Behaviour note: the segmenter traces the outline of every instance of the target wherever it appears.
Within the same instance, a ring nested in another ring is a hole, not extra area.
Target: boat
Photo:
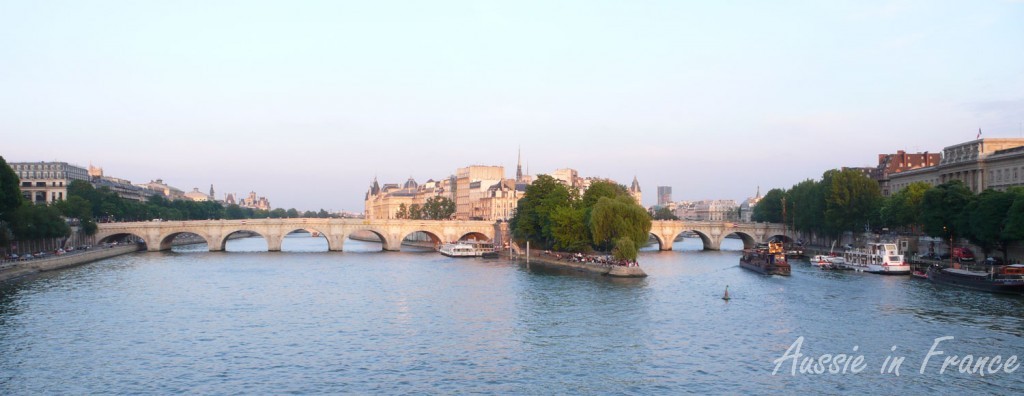
[[[809,261],[811,265],[819,267],[830,265],[840,264],[844,262],[843,257],[834,256],[830,255],[814,255]]]
[[[438,250],[441,254],[450,257],[486,257],[496,257],[497,254],[492,243],[475,241],[461,241],[457,242],[443,244]]]
[[[918,269],[914,269],[911,274],[912,278],[918,279],[927,280],[928,276],[927,271]]]
[[[767,246],[761,245],[753,249],[745,249],[740,259],[740,266],[766,275],[775,275],[790,276],[791,268],[786,259],[784,250],[781,242],[769,242]]]
[[[927,275],[929,280],[936,283],[995,293],[1008,294],[1024,294],[1024,265],[1020,264],[998,267],[992,267],[990,272],[976,271],[952,268],[942,268],[938,266],[932,266],[928,268]]]
[[[904,256],[898,252],[896,243],[870,243],[862,249],[852,249],[844,252],[843,257],[846,262],[841,265],[860,271],[879,274],[894,275],[907,275],[911,273],[910,265],[904,260]]]

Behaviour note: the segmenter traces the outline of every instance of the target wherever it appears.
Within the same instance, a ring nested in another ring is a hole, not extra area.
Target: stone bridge
[[[202,220],[111,223],[100,223],[96,237],[96,241],[103,242],[129,236],[134,236],[144,241],[149,251],[170,250],[174,238],[182,234],[194,234],[205,240],[210,251],[223,251],[230,235],[240,232],[249,232],[259,234],[265,238],[269,251],[280,251],[285,236],[292,232],[302,230],[315,231],[325,237],[330,251],[342,251],[344,243],[355,231],[368,231],[380,238],[384,250],[399,251],[404,238],[416,232],[423,232],[436,244],[463,239],[491,240],[501,244],[501,230],[505,224],[485,221],[378,220],[298,218],[292,219]],[[719,250],[723,239],[733,233],[742,240],[745,248],[753,247],[757,242],[765,242],[773,238],[788,239],[784,225],[771,223],[702,222],[697,221],[652,221],[651,235],[657,239],[660,250],[672,250],[673,241],[683,232],[693,232],[700,236],[705,250]]]
[[[784,225],[775,223],[753,223],[710,221],[657,221],[652,221],[651,234],[657,239],[661,250],[671,250],[673,241],[682,233],[688,231],[696,233],[701,239],[705,250],[719,250],[723,239],[729,235],[734,234],[743,240],[744,248],[752,248],[758,243],[762,243],[774,238],[789,241]]]
[[[492,240],[496,237],[496,224],[488,221],[371,220],[349,219],[295,218],[291,219],[205,220],[101,223],[95,237],[97,241],[104,242],[127,236],[135,236],[144,241],[149,251],[169,250],[175,237],[181,234],[195,234],[206,241],[210,251],[223,251],[230,235],[239,232],[252,232],[265,237],[269,251],[280,251],[284,237],[293,231],[304,230],[316,231],[326,238],[329,251],[342,251],[344,242],[353,232],[367,231],[377,235],[382,240],[383,250],[398,251],[404,238],[415,232],[422,232],[429,236],[436,244],[463,239]]]

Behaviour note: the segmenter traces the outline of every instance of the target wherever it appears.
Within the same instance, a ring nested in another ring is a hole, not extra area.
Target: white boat
[[[842,265],[855,270],[879,274],[904,275],[910,274],[911,270],[909,264],[904,261],[904,256],[900,254],[895,243],[870,243],[862,249],[854,249],[848,250],[844,253],[843,257],[845,261]]]
[[[842,257],[827,255],[814,255],[809,261],[811,265],[820,267],[825,266],[831,264],[839,264],[844,261]]]
[[[494,255],[496,252],[492,243],[487,242],[467,241],[460,241],[453,243],[447,243],[441,246],[438,251],[442,254],[449,257],[479,257]]]

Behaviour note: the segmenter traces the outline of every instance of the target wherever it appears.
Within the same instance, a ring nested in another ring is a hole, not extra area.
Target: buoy
[[[726,286],[725,292],[722,298],[722,299],[727,301],[731,299],[728,292],[728,286]]]

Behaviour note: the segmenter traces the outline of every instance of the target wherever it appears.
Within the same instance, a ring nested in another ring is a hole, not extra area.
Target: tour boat
[[[1010,266],[992,267],[991,272],[974,271],[951,268],[943,268],[936,266],[929,267],[927,274],[929,280],[936,283],[995,293],[1010,294],[1024,294],[1024,265],[1015,264]]]
[[[448,243],[443,245],[439,248],[439,252],[444,255],[450,257],[492,257],[497,253],[492,243],[472,241],[460,241],[453,243]]]
[[[790,276],[791,268],[786,259],[785,253],[781,242],[769,242],[766,248],[762,246],[757,248],[744,250],[743,254],[740,259],[740,266],[766,275],[775,275]]]
[[[904,261],[904,256],[898,252],[896,243],[870,243],[863,249],[854,249],[846,251],[843,256],[845,262],[843,265],[854,270],[879,274],[896,275],[907,275],[911,273],[910,265]]]
[[[830,255],[814,255],[809,261],[811,265],[815,266],[820,267],[832,264],[838,264],[842,262],[844,258]]]

